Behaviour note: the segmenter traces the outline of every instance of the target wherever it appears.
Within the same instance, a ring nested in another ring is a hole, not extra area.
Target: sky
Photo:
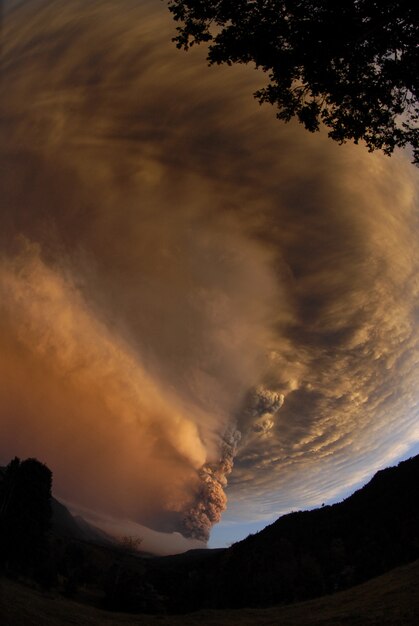
[[[295,123],[280,124],[270,106],[259,106],[251,94],[264,84],[264,76],[249,67],[207,67],[204,48],[181,53],[171,41],[176,29],[165,3],[149,0],[32,0],[3,2],[0,120],[2,140],[0,148],[0,461],[5,464],[14,456],[39,458],[53,470],[55,495],[76,512],[113,533],[141,534],[146,548],[164,553],[202,546],[221,547],[263,527],[281,514],[339,500],[367,481],[376,471],[418,451],[419,274],[418,171],[401,151],[390,158],[351,144],[337,145],[323,132],[311,135]]]

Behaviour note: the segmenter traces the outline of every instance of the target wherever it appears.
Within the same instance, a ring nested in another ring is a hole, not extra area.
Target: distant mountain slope
[[[74,539],[95,543],[102,545],[114,545],[117,541],[106,533],[88,522],[82,516],[73,516],[67,508],[63,504],[53,497],[51,500],[52,516],[51,524],[53,532],[59,535]]]
[[[100,529],[94,526],[85,520],[80,516],[73,516],[66,506],[53,497],[51,497],[51,531],[56,534],[63,537],[105,545],[114,545],[116,542],[112,537]],[[0,482],[4,479],[5,468],[0,466]]]
[[[266,606],[286,602],[293,602],[333,592],[359,583],[419,557],[419,455],[395,466],[378,472],[368,484],[341,503],[309,511],[292,513],[284,516],[268,527],[209,559],[192,563],[181,560],[168,562],[167,569],[171,572],[170,576],[158,565],[152,575],[159,590],[173,599],[173,610],[196,609],[203,606],[216,607]]]
[[[83,538],[81,530],[69,510],[61,503],[53,497],[51,500],[51,507],[52,513],[51,524],[53,532],[68,537],[82,540]]]
[[[117,546],[106,544],[106,536],[83,520],[73,517],[64,505],[54,500],[49,562],[51,584],[60,586],[60,576],[65,581],[64,592],[77,594],[79,585],[83,585],[82,597],[102,598],[103,605],[111,609],[155,613],[178,613],[198,610],[270,606],[297,602],[352,587],[394,568],[419,558],[419,455],[394,467],[377,473],[370,482],[343,502],[311,511],[289,513],[262,531],[224,550],[197,550],[169,557],[145,558]],[[395,624],[414,623],[396,620]]]

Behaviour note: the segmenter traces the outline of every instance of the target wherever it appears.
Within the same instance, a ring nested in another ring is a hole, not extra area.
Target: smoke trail
[[[227,498],[225,493],[228,477],[233,469],[233,463],[241,436],[238,430],[230,429],[224,435],[220,448],[220,459],[217,463],[206,464],[199,470],[199,476],[201,483],[196,496],[196,502],[182,519],[182,531],[185,536],[204,541],[208,540],[212,526],[220,521],[221,517],[227,506]]]
[[[233,472],[234,460],[240,447],[244,451],[256,432],[257,436],[268,436],[274,425],[275,416],[284,403],[284,394],[278,393],[260,385],[251,391],[245,398],[243,411],[252,425],[246,428],[246,435],[241,446],[242,434],[238,429],[231,425],[222,438],[220,449],[220,458],[218,462],[205,464],[199,471],[199,476],[201,483],[196,496],[196,503],[183,518],[183,526],[182,531],[185,536],[204,541],[208,541],[212,526],[220,521],[222,513],[227,509],[227,497],[225,492],[229,475]]]

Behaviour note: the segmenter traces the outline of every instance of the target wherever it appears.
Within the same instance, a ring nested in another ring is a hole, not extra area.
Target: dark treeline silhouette
[[[303,600],[344,589],[419,558],[419,456],[376,474],[367,485],[342,502],[310,511],[290,513],[260,532],[226,549],[193,551],[169,557],[151,558],[121,545],[113,544],[106,535],[89,526],[86,533],[86,522],[80,525],[64,506],[51,498],[51,471],[33,458],[22,462],[16,459],[0,472],[0,541],[3,572],[14,577],[31,578],[43,587],[53,587],[68,597],[116,611],[152,613],[180,613],[205,608],[260,607]]]
[[[412,145],[415,163],[419,165],[418,133],[419,102],[418,71],[419,64],[418,51],[419,23],[415,4],[404,0],[273,0],[258,1],[237,0],[168,0],[169,8],[178,24],[176,41],[179,48],[187,49],[196,43],[209,42],[208,63],[251,63],[268,74],[268,85],[254,94],[261,101],[277,106],[279,119],[288,121],[294,117],[309,131],[317,131],[322,123],[328,128],[330,137],[339,142],[364,140],[370,150],[380,149],[390,155],[396,146]]]

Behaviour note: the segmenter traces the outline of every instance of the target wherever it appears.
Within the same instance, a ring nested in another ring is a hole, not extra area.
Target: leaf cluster
[[[308,131],[315,132],[323,124],[328,128],[330,137],[340,143],[363,140],[370,151],[381,149],[389,156],[396,147],[412,146],[414,163],[419,164],[418,43],[419,30],[417,10],[412,3],[404,0],[250,0],[169,0],[169,9],[179,24],[174,40],[179,48],[187,50],[195,44],[208,43],[208,60],[210,64],[252,63],[266,72],[269,78],[268,85],[254,94],[260,103],[267,102],[278,107],[277,117],[287,122],[295,116]]]

